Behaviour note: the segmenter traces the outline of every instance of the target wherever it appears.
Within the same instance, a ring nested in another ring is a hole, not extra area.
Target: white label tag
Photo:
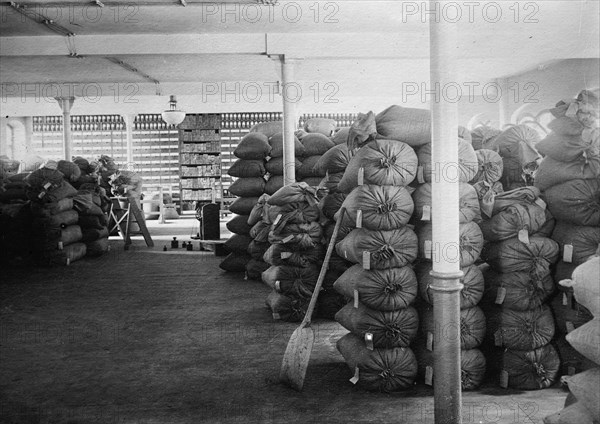
[[[521,229],[518,233],[518,240],[525,244],[529,244],[529,235],[527,230],[525,229]]]
[[[347,251],[345,249],[344,254],[345,259],[348,259]]]
[[[424,244],[424,248],[425,252],[424,252],[426,260],[427,259],[431,259],[432,257],[432,241],[430,240],[425,240]]]
[[[569,333],[575,330],[574,324],[570,321],[566,321],[565,324],[567,333]]]
[[[58,250],[63,250],[63,243],[64,242],[60,241],[58,243],[57,249],[58,247]]]
[[[418,166],[417,169],[417,182],[421,184],[425,182],[424,177],[424,171],[423,166]]]
[[[349,380],[351,383],[355,385],[359,380],[359,368],[357,367],[355,367],[355,372],[353,377]]]
[[[271,160],[271,156],[266,156],[265,159],[267,161]]]
[[[354,289],[353,293],[354,305],[353,303],[354,308],[358,308],[359,306],[359,295],[358,290]]]
[[[366,251],[363,251],[362,258],[362,266],[364,270],[368,270],[371,268],[370,265],[371,258],[370,257],[370,252]]]
[[[507,291],[506,288],[502,287],[499,287],[497,291],[497,295],[495,301],[496,304],[501,304],[504,302],[506,295]]]
[[[282,260],[283,259],[286,259],[292,256],[292,252],[281,252],[280,256]]]
[[[429,205],[424,205],[423,208],[423,213],[421,219],[421,220],[426,221],[430,221],[431,219],[431,206]]]
[[[273,312],[272,315],[273,319],[278,320],[280,320],[280,314],[278,313]]]
[[[433,368],[432,366],[428,366],[426,367],[425,376],[425,384],[428,385],[432,386],[433,384]]]
[[[433,333],[429,332],[427,332],[427,339],[426,346],[427,350],[432,351],[433,351],[433,342],[434,340]]]
[[[356,228],[362,228],[362,210],[358,209],[356,215]]]
[[[569,304],[569,297],[567,293],[563,293],[562,301],[562,305],[564,306],[568,306]]]
[[[280,282],[278,279],[275,283],[275,291],[280,292],[281,292],[280,283]]]
[[[501,388],[508,388],[509,379],[509,375],[507,371],[506,370],[502,370],[500,374],[500,381],[499,383]]]
[[[282,214],[278,214],[274,221],[273,220],[273,225],[277,226],[276,225],[278,224],[282,217]]]
[[[360,186],[364,184],[364,169],[362,166],[360,169],[359,167],[357,178],[357,184]]]
[[[573,245],[571,244],[566,244],[564,245],[563,256],[563,261],[567,263],[572,263],[573,253]]]
[[[540,198],[537,198],[535,201],[535,203],[543,209],[546,209],[547,205],[545,201]]]
[[[364,338],[365,340],[366,348],[369,350],[374,350],[373,341],[373,334],[371,333],[366,333]]]

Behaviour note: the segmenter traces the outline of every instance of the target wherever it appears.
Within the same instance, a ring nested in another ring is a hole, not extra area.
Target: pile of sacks
[[[410,145],[398,139],[384,138],[373,139],[373,115],[362,115],[349,131],[347,143],[349,151],[359,148],[352,157],[336,189],[347,195],[334,218],[341,221],[343,228],[335,249],[338,255],[354,264],[336,280],[333,287],[346,297],[353,299],[336,314],[335,319],[350,332],[337,341],[337,347],[354,375],[350,381],[368,390],[395,391],[411,387],[417,375],[417,360],[410,346],[417,334],[420,318],[412,305],[417,295],[417,280],[411,265],[417,256],[418,249],[417,236],[408,224],[414,205],[407,186],[416,177],[417,157]]]
[[[544,424],[591,424],[600,422],[600,392],[597,387],[600,380],[600,292],[598,282],[598,275],[600,275],[600,256],[593,256],[575,269],[571,279],[560,281],[560,285],[573,289],[575,295],[581,303],[592,314],[593,319],[580,327],[572,331],[565,337],[572,347],[593,364],[588,370],[572,375],[563,377],[563,382],[567,385],[569,392],[563,410],[544,418]]]
[[[551,236],[558,244],[560,249],[559,258],[554,274],[556,283],[571,276],[574,269],[596,253],[600,245],[600,154],[598,122],[598,93],[583,91],[574,99],[559,102],[551,111],[555,119],[548,124],[551,132],[537,144],[537,149],[544,157],[535,178],[535,186],[541,190],[550,211],[556,220],[556,225]],[[574,351],[564,338],[567,334],[592,319],[592,314],[574,296],[571,288],[558,285],[560,291],[550,304],[554,312],[557,330],[557,343],[563,364],[563,373],[570,374],[589,368],[592,364],[583,356]]]
[[[546,210],[546,204],[539,198],[540,192],[533,187],[524,187],[504,192],[495,197],[491,216],[480,223],[486,244],[482,257],[489,267],[484,268],[485,289],[484,300],[488,317],[488,329],[487,346],[492,370],[499,379],[499,386],[530,390],[547,388],[555,382],[560,369],[560,360],[556,350],[551,343],[556,333],[552,311],[546,303],[554,291],[554,284],[551,274],[551,267],[558,259],[558,244],[549,238],[554,224]]]

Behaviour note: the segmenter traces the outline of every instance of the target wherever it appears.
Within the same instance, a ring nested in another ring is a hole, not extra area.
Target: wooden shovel
[[[345,212],[345,208],[341,208],[340,213],[333,232],[317,282],[304,318],[298,328],[293,332],[288,343],[282,362],[280,374],[280,381],[289,385],[296,390],[301,391],[304,383],[306,373],[314,342],[314,332],[310,326],[311,322],[311,317],[325,276],[342,220]]]

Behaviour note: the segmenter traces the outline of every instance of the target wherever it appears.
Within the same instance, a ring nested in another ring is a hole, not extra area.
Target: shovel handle
[[[310,324],[312,314],[316,304],[328,266],[342,221],[346,211],[345,207],[342,207],[339,212],[338,219],[336,222],[326,253],[311,299],[305,315],[300,327],[304,327]]]

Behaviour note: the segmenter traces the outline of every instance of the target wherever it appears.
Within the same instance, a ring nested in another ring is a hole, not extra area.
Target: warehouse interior
[[[597,0],[516,2],[304,1],[235,0],[51,1],[0,2],[0,268],[0,368],[2,373],[0,421],[10,423],[344,423],[348,422],[459,423],[600,423],[598,377],[600,202],[600,158],[598,146],[598,88],[600,84],[600,4]],[[441,220],[448,217],[460,248],[461,294],[454,293],[461,334],[438,333],[439,309],[434,311],[436,252]],[[312,322],[314,341],[301,391],[281,381],[282,359],[314,293],[319,293]],[[457,382],[437,377],[442,360],[434,357],[434,348],[451,345],[458,354]],[[449,150],[460,173],[455,185],[435,180],[435,164]],[[451,149],[438,134],[458,126],[459,149]],[[429,31],[436,26],[455,31],[445,40],[433,41]],[[184,111],[177,125],[169,125],[163,112],[170,108]],[[449,400],[437,395],[457,384],[462,393]],[[376,231],[382,244],[365,257],[364,239],[376,245]],[[368,172],[373,157],[388,176]],[[439,200],[451,196],[460,218]],[[376,299],[366,280],[386,294]],[[456,41],[453,52],[438,47]],[[370,215],[367,208],[385,197]],[[518,170],[507,168],[515,156]]]

